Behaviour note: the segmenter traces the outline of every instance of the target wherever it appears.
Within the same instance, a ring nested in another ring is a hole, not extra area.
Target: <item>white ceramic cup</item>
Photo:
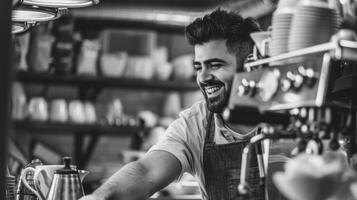
[[[74,123],[82,124],[86,122],[86,120],[83,103],[81,101],[77,100],[74,100],[70,101],[68,106],[69,116],[70,121]]]
[[[68,110],[66,101],[63,99],[54,99],[53,101],[52,99],[50,110],[50,120],[54,122],[63,122],[61,123],[67,122],[68,118]]]
[[[90,102],[85,102],[83,105],[83,107],[85,115],[86,123],[89,124],[94,124],[96,121],[96,113],[94,104]]]
[[[30,101],[28,106],[29,116],[31,120],[40,121],[46,121],[48,118],[48,106],[46,100],[42,97],[33,97]]]

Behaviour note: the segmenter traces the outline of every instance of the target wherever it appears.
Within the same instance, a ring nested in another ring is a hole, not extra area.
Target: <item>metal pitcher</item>
[[[31,191],[31,194],[33,194],[40,200],[46,200],[50,190],[52,186],[53,181],[58,170],[64,169],[64,165],[44,165],[40,164],[42,165],[31,166],[24,169],[21,174],[21,185],[27,190]],[[75,170],[77,169],[75,165],[70,165],[70,168],[74,171],[76,171],[79,176],[79,177],[82,182],[84,178],[89,172],[85,170]],[[26,177],[31,173],[32,177],[29,181]],[[66,157],[65,156],[64,160],[69,160],[70,163],[71,159],[72,158]]]
[[[65,157],[64,159],[63,157],[64,163],[64,167],[61,169],[56,170],[56,171],[53,178],[50,190],[47,196],[46,200],[76,200],[85,195],[84,194],[83,188],[78,170],[76,170],[72,169],[70,165],[71,161],[71,157]]]

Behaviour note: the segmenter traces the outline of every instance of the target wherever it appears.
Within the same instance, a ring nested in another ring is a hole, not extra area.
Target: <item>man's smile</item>
[[[208,98],[212,98],[216,97],[222,93],[223,91],[224,93],[224,86],[222,85],[212,85],[210,86],[205,86],[204,88]]]

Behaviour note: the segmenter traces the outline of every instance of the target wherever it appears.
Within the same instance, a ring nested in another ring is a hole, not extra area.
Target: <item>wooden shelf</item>
[[[80,30],[87,29],[93,29],[95,30],[109,28],[123,28],[147,30],[153,30],[161,32],[171,33],[183,35],[186,26],[197,17],[203,15],[202,7],[199,9],[182,9],[173,7],[171,3],[170,8],[162,5],[158,6],[148,5],[147,6],[141,5],[129,5],[114,3],[116,4],[109,4],[111,3],[93,7],[73,10],[72,14],[75,19],[76,25]]]
[[[123,88],[129,88],[151,90],[174,91],[183,91],[198,90],[197,84],[193,81],[188,80],[186,81],[166,81],[152,80],[148,80],[129,78],[120,78],[102,77],[78,75],[56,75],[45,73],[39,73],[25,72],[21,71],[17,73],[16,78],[19,81],[29,83],[42,84],[65,85],[76,86],[93,87],[98,88],[102,87]]]
[[[59,133],[57,132],[73,134],[80,133],[89,134],[108,135],[125,136],[129,136],[134,134],[139,131],[139,127],[131,126],[108,126],[96,124],[79,124],[61,123],[47,122],[25,121],[14,121],[13,125],[16,130],[32,131],[36,131],[36,133]]]

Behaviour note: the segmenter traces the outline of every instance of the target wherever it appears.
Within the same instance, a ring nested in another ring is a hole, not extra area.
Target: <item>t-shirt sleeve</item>
[[[182,116],[175,120],[167,129],[163,138],[149,150],[149,152],[154,151],[164,151],[168,152],[172,154],[180,161],[182,169],[181,172],[181,176],[185,172],[192,172],[192,168],[190,164],[193,159],[193,152],[191,151],[190,144],[187,143],[192,140],[188,139],[190,130],[187,126],[186,120]]]
[[[205,128],[207,124],[205,115],[207,114],[206,109],[205,102],[201,101],[196,103],[189,108],[183,111],[179,114],[179,118],[174,121],[167,129],[164,136],[157,144],[152,147],[149,151],[164,151],[168,152],[172,154],[180,161],[182,168],[181,175],[185,172],[192,174],[198,173],[202,163],[202,152],[204,144],[205,132]]]

